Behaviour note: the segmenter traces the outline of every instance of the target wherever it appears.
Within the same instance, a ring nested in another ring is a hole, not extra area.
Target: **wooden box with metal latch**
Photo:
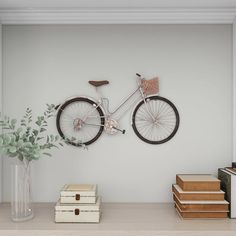
[[[60,196],[60,202],[64,204],[64,203],[68,203],[72,204],[77,203],[89,204],[92,203],[92,204],[96,203],[97,193],[97,187],[96,185],[88,184],[72,184],[68,185],[65,185],[61,191]]]
[[[60,223],[99,223],[100,219],[101,211],[101,200],[98,196],[97,202],[94,204],[62,204],[60,201],[56,204],[55,209],[55,222]]]

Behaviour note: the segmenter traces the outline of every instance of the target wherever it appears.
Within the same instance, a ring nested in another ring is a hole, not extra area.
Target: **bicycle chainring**
[[[110,134],[114,134],[118,132],[119,126],[117,121],[113,119],[107,118],[105,122],[104,129],[106,133]]]

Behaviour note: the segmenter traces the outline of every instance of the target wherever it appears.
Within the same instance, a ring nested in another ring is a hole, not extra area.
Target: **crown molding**
[[[2,25],[21,24],[232,24],[236,15],[236,8],[159,8],[84,8],[82,9],[0,9],[0,21]]]

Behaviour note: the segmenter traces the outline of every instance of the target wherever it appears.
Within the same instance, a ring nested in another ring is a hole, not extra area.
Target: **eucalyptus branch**
[[[43,115],[37,117],[37,118],[34,122],[33,118],[32,111],[29,107],[20,121],[20,125],[17,126],[17,119],[11,119],[6,116],[0,119],[0,126],[4,130],[8,130],[8,132],[0,134],[0,153],[4,154],[10,157],[16,157],[22,161],[30,161],[40,159],[43,155],[50,156],[52,155],[45,150],[50,150],[54,148],[58,148],[63,145],[62,139],[57,135],[47,135],[43,134],[47,131],[48,123],[48,119],[54,116],[55,105],[51,104],[51,105],[47,104],[47,107]]]

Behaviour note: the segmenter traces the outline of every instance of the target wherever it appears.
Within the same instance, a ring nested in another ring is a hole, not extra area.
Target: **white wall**
[[[3,99],[2,94],[2,26],[0,22],[0,113],[2,113],[2,97]],[[2,202],[2,180],[3,176],[2,167],[2,158],[0,154],[0,202]],[[1,133],[1,128],[0,131]]]
[[[178,133],[172,140],[162,145],[155,146],[144,143],[136,137],[130,125],[130,112],[121,121],[121,127],[127,130],[127,134],[111,137],[105,134],[86,151],[68,146],[60,150],[54,150],[52,158],[45,158],[35,163],[33,169],[34,201],[56,201],[58,197],[60,188],[66,183],[97,183],[104,201],[130,202],[165,202],[172,201],[171,194],[171,184],[175,182],[175,174],[180,173],[209,173],[216,174],[218,167],[230,165],[232,156],[232,29],[230,25],[121,25],[88,26],[3,26],[4,72],[4,110],[11,116],[20,117],[27,106],[32,107],[36,113],[42,112],[46,103],[58,103],[71,96],[85,94],[95,96],[94,89],[88,84],[86,80],[108,79],[111,83],[103,88],[103,93],[111,98],[111,106],[114,107],[122,98],[132,91],[135,85],[135,73],[138,72],[150,77],[158,75],[160,79],[160,94],[174,102],[179,110],[181,121]],[[9,182],[10,178],[9,160],[4,159],[4,201],[10,200]],[[51,131],[56,132],[55,120],[51,120]]]

